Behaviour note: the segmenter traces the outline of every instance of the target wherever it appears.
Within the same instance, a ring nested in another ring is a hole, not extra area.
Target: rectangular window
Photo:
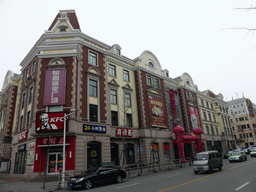
[[[22,130],[23,124],[23,116],[21,116],[20,119],[20,123],[19,130]]]
[[[30,76],[29,73],[29,68],[27,68],[25,72],[25,79],[26,79]]]
[[[89,64],[96,66],[97,66],[97,54],[93,52],[89,51],[89,62],[88,60]]]
[[[209,103],[207,101],[206,104],[207,108],[209,108]]]
[[[129,75],[129,71],[125,70],[123,70],[123,80],[126,81],[130,81]]]
[[[110,103],[113,104],[117,104],[117,91],[116,90],[112,90],[111,88],[110,93]]]
[[[207,122],[207,118],[206,113],[207,112],[203,111],[204,120],[206,120]]]
[[[248,120],[248,118],[249,117],[245,116],[245,120]]]
[[[24,93],[22,98],[22,102],[21,107],[23,109],[25,105],[25,100],[26,94]]]
[[[30,118],[31,112],[29,110],[27,113],[27,118],[26,127],[29,127],[30,123]]]
[[[90,112],[90,115],[89,120],[93,122],[98,122],[98,107],[99,106],[90,104],[89,106],[90,110],[89,108]]]
[[[209,114],[208,112],[209,121],[212,121],[211,116],[210,112]]]
[[[35,71],[36,63],[36,60],[34,60],[32,64],[32,75]]]
[[[147,75],[147,77],[146,75],[147,85],[152,86],[152,83],[151,76]]]
[[[116,77],[116,66],[109,64],[109,75],[115,77]]]
[[[33,93],[33,87],[31,87],[29,93],[29,105],[32,101]]]
[[[90,78],[89,83],[89,96],[96,97],[97,97],[97,81],[91,80]]]
[[[160,84],[159,79],[155,78],[155,86],[156,88],[160,88]]]
[[[213,104],[211,104],[211,108],[213,111]]]
[[[218,128],[216,126],[215,131],[216,129],[216,134],[219,135]]]
[[[131,107],[131,95],[127,93],[125,93],[125,106],[127,107]]]
[[[250,128],[250,126],[251,125],[247,124],[247,128]]]
[[[132,114],[130,114],[126,113],[126,127],[133,127],[132,120]]]
[[[190,93],[188,91],[186,92],[187,98],[189,101],[190,99]]]
[[[112,126],[118,126],[118,113],[115,111],[111,111],[111,114]]]
[[[210,133],[208,125],[206,125],[207,136],[208,135],[210,135]]]
[[[205,101],[201,100],[201,106],[204,106],[204,102]]]
[[[216,122],[216,118],[214,114],[213,113],[213,118],[214,122]]]
[[[0,115],[0,124],[2,120],[2,112]]]

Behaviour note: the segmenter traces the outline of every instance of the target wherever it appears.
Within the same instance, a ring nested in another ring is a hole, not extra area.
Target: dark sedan
[[[87,170],[84,174],[78,175],[76,175],[70,178],[68,182],[68,186],[72,188],[79,186],[83,187],[85,189],[90,189],[93,185],[105,182],[114,181],[118,183],[121,183],[124,178],[126,178],[126,172],[124,169],[120,169],[118,166],[114,166],[108,165],[107,166],[95,167],[92,168]]]

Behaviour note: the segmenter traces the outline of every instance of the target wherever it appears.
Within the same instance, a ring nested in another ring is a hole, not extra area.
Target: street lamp
[[[65,173],[66,157],[65,151],[66,149],[66,124],[67,120],[71,115],[75,113],[76,109],[71,109],[70,111],[72,112],[68,114],[64,114],[64,123],[63,138],[63,161],[62,176],[62,188],[64,188],[65,177]]]

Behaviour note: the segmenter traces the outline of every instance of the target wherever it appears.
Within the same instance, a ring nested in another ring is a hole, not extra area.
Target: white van
[[[194,159],[193,164],[194,173],[196,174],[202,171],[207,171],[210,173],[213,171],[211,170],[218,168],[221,172],[223,164],[223,163],[221,154],[217,151],[207,151],[203,152],[197,153]]]

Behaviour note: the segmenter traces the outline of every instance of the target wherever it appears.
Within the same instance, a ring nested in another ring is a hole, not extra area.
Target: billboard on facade
[[[254,111],[251,101],[248,99],[246,99],[247,106],[249,111],[250,117],[254,117],[255,115],[254,116]]]
[[[63,131],[64,127],[64,116],[65,112],[45,112],[43,113],[37,113],[36,116],[36,132],[54,132]]]
[[[190,119],[193,130],[194,129],[202,126],[200,124],[199,112],[198,114],[198,109],[191,106],[189,106]]]
[[[154,126],[166,126],[166,120],[165,122],[166,116],[164,112],[163,101],[163,99],[158,97],[157,97],[150,95],[148,96],[149,108],[149,109],[151,121],[151,125]]]
[[[66,69],[55,69],[53,70],[47,70],[46,72],[45,81],[44,100],[44,105],[64,105],[65,103],[65,97],[66,79]]]

